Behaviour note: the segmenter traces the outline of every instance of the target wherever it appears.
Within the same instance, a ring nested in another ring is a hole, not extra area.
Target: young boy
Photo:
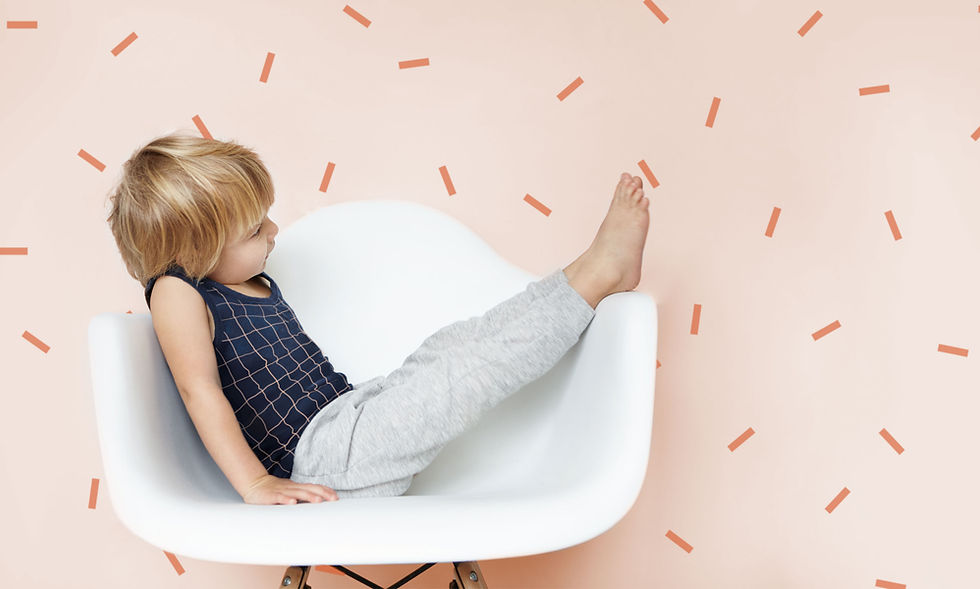
[[[108,221],[129,273],[142,283],[156,334],[182,400],[207,450],[246,503],[277,504],[403,494],[444,445],[475,423],[484,412],[550,369],[578,340],[604,296],[635,288],[640,278],[643,249],[649,225],[648,199],[642,196],[641,179],[622,174],[606,216],[589,248],[567,267],[555,271],[480,316],[448,325],[430,336],[392,373],[352,386],[306,334],[273,278],[263,271],[279,228],[267,215],[274,198],[273,182],[257,154],[239,144],[172,134],[152,141],[127,160]]]

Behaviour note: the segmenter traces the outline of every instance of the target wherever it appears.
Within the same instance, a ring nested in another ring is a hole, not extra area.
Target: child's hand
[[[289,479],[279,478],[268,474],[261,477],[252,483],[243,495],[246,504],[294,504],[301,500],[317,503],[323,500],[332,501],[339,499],[334,490],[322,485],[303,483],[297,483]]]

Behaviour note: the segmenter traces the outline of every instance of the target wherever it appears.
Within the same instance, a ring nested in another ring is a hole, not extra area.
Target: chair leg
[[[477,562],[475,561],[470,561],[466,562],[453,562],[456,579],[450,586],[455,585],[455,589],[488,589],[488,587]]]
[[[465,562],[453,562],[455,579],[450,582],[450,589],[488,589],[487,585],[477,562],[472,560]],[[313,566],[292,566],[287,568],[280,585],[280,589],[312,589],[306,582]],[[343,567],[334,565],[334,568],[368,586],[374,588],[384,589],[383,588]],[[435,564],[431,563],[423,566],[393,585],[390,589],[400,587]]]
[[[312,566],[292,566],[287,568],[280,586],[281,589],[312,589],[306,583]]]

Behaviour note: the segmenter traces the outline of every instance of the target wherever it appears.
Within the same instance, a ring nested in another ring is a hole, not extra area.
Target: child
[[[352,386],[306,334],[273,278],[263,271],[279,228],[268,216],[275,192],[266,167],[252,150],[235,143],[174,134],[156,139],[136,151],[124,165],[122,179],[111,197],[113,206],[108,221],[129,273],[144,286],[154,330],[184,404],[208,452],[247,504],[277,504],[404,494],[415,475],[429,465],[444,445],[470,427],[487,410],[549,370],[577,342],[604,296],[635,288],[640,278],[642,254],[649,223],[648,199],[642,196],[641,179],[622,174],[607,214],[589,248],[570,265],[552,273],[478,317],[453,323],[432,334],[392,373]]]

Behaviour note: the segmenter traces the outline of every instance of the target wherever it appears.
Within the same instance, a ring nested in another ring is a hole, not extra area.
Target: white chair
[[[573,546],[600,535],[620,520],[635,502],[645,476],[651,439],[658,311],[651,297],[633,290],[604,298],[581,338],[553,369],[491,410],[478,424],[450,443],[402,496],[266,506],[245,504],[210,457],[184,407],[153,330],[150,313],[103,313],[90,320],[89,335],[92,384],[107,486],[117,517],[136,535],[152,545],[176,554],[209,561],[289,566],[282,585],[302,589],[312,566],[454,562],[459,587],[486,587],[475,561],[538,554]],[[356,384],[393,371],[430,334],[452,322],[478,315],[540,278],[509,263],[462,223],[435,209],[409,202],[383,200],[337,204],[320,209],[283,229],[265,270],[277,281],[301,323],[334,366]]]

